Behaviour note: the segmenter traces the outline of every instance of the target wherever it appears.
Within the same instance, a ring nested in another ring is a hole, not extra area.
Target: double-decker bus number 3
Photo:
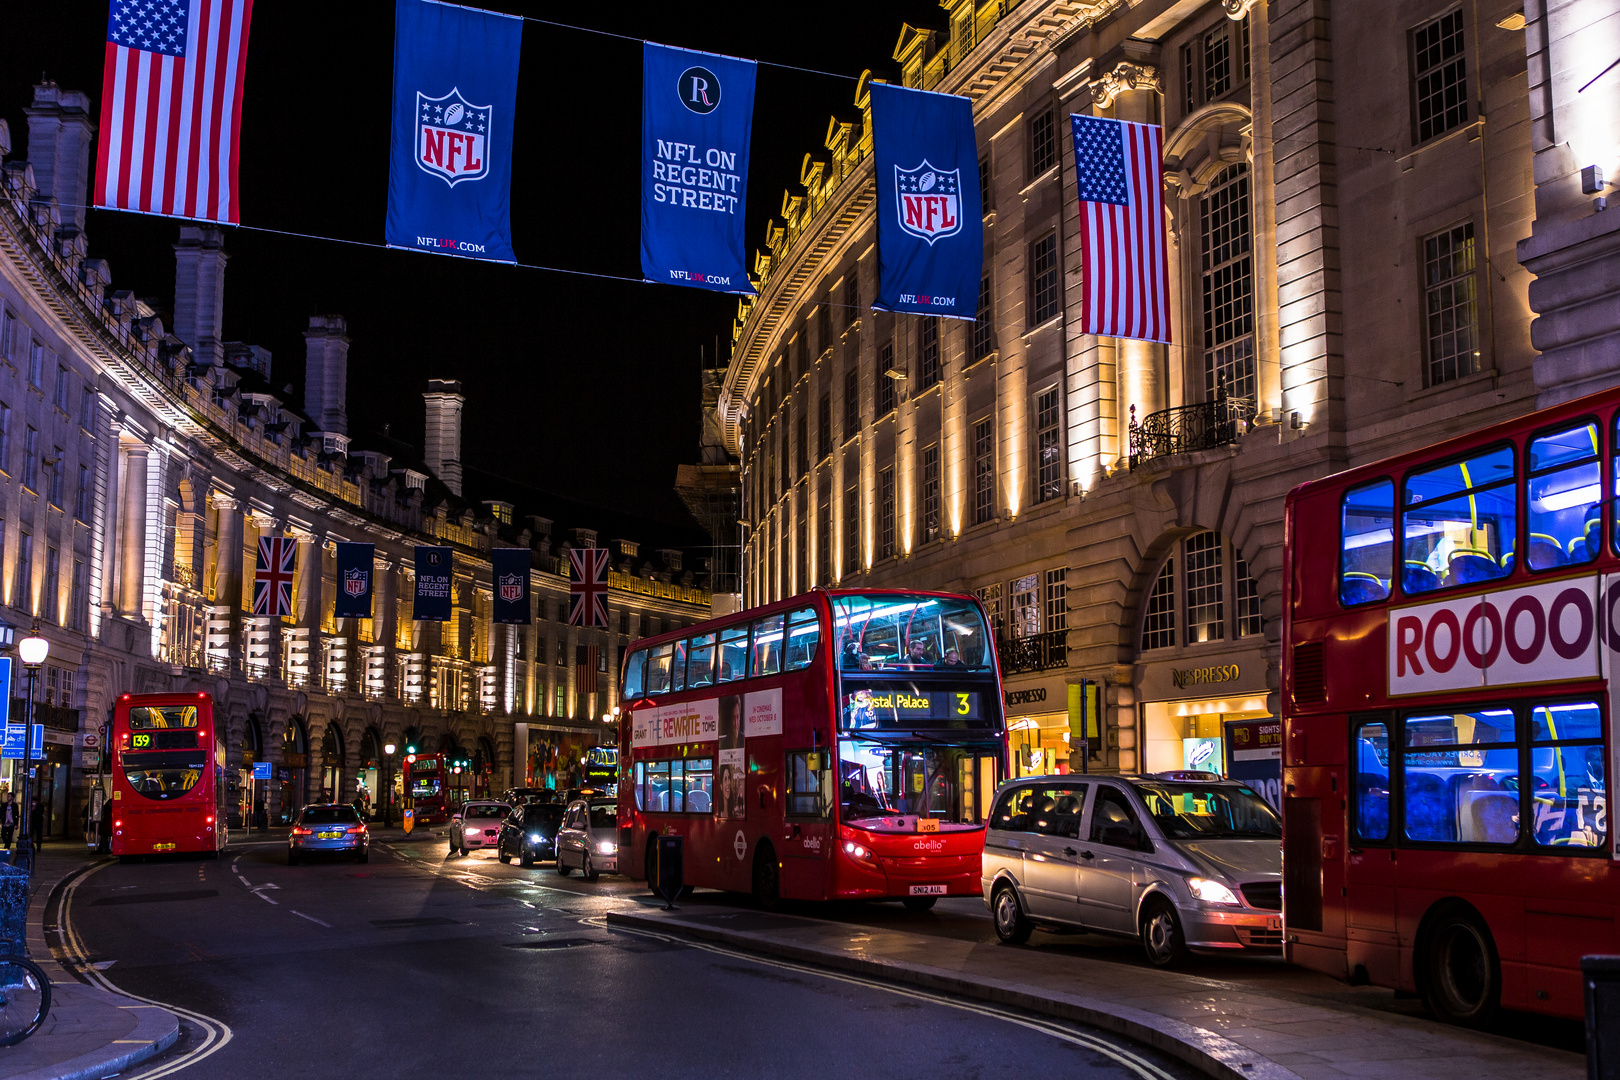
[[[957,703],[957,707],[956,711],[957,715],[966,716],[971,714],[972,710],[970,699],[970,694],[966,692],[956,692]]]

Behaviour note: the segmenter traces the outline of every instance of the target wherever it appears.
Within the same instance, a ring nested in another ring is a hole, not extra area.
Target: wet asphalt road
[[[641,885],[610,875],[591,885],[541,867],[503,866],[487,855],[448,859],[442,841],[375,842],[370,863],[326,862],[288,867],[281,843],[233,846],[220,861],[187,860],[105,865],[75,883],[65,907],[69,940],[114,988],[196,1013],[179,1047],[126,1075],[196,1078],[590,1076],[702,1077],[1018,1077],[1048,1075],[1163,1080],[1196,1076],[1185,1066],[1114,1036],[1071,1025],[1022,1022],[991,1009],[729,952],[606,928],[601,919],[608,910],[653,902]],[[835,917],[900,922],[952,935],[990,932],[969,901],[956,901],[919,921],[892,904],[838,910]],[[690,903],[720,905],[737,899],[699,893]]]

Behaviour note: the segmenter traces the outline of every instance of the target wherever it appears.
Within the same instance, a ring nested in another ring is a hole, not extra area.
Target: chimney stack
[[[180,229],[180,241],[174,247],[176,255],[176,274],[173,333],[192,348],[194,362],[217,365],[224,360],[222,333],[224,271],[228,258],[223,249],[223,232],[218,226],[184,226]]]
[[[436,476],[458,497],[462,493],[461,442],[461,416],[465,399],[461,392],[462,386],[458,380],[429,380],[429,390],[424,395],[426,406],[426,463]]]
[[[346,397],[347,353],[350,341],[346,334],[346,321],[342,316],[311,316],[305,335],[306,342],[306,370],[304,394],[305,409],[319,432],[347,434]]]
[[[47,81],[35,86],[32,106],[25,109],[29,125],[28,158],[33,167],[41,195],[55,197],[61,210],[63,227],[83,233],[88,193],[91,137],[94,129],[89,112],[89,97],[82,91],[64,91],[54,82]]]

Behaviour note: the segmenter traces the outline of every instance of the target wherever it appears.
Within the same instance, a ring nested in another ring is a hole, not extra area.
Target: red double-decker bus
[[[214,859],[227,844],[227,828],[221,812],[226,803],[226,750],[215,729],[211,697],[205,693],[185,694],[121,695],[116,701],[110,730],[111,854],[121,857],[159,853],[201,852]]]
[[[414,821],[417,826],[447,822],[449,818],[447,807],[447,784],[449,777],[445,763],[445,755],[441,753],[418,753],[406,755],[404,765],[404,785],[405,807],[414,809]]]
[[[767,908],[782,899],[903,899],[909,908],[928,909],[939,896],[979,896],[984,826],[994,789],[1006,770],[1006,741],[994,647],[982,609],[973,598],[936,593],[820,590],[636,643],[626,659],[619,763],[620,867],[651,877],[656,837],[671,834],[684,837],[684,878],[688,885],[751,893]]]
[[[1300,487],[1286,501],[1283,698],[1284,718],[1284,904],[1287,957],[1343,978],[1417,992],[1443,1019],[1480,1024],[1499,1006],[1574,1017],[1583,1015],[1581,956],[1616,952],[1620,872],[1607,816],[1606,775],[1615,762],[1616,663],[1620,661],[1620,567],[1615,500],[1620,491],[1620,392],[1605,392]]]

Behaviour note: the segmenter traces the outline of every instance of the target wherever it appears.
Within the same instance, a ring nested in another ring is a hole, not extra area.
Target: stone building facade
[[[1620,72],[1609,72],[1576,103],[1576,86],[1613,60],[1614,4],[1376,0],[1344,6],[1316,0],[942,2],[941,29],[902,28],[894,56],[905,85],[971,97],[980,150],[986,259],[975,323],[872,311],[878,269],[867,80],[787,193],[754,267],[759,296],[741,303],[717,414],[742,468],[745,602],[762,602],[822,584],[924,587],[978,593],[997,624],[1018,770],[1081,766],[1066,734],[1067,685],[1083,678],[1101,683],[1104,721],[1091,769],[1154,770],[1183,767],[1184,739],[1221,735],[1225,721],[1277,717],[1284,495],[1300,482],[1437,441],[1617,381],[1615,218],[1580,193],[1579,168],[1613,158]],[[1079,213],[1068,117],[1073,112],[1162,124],[1173,344],[1106,339],[1080,333]],[[1592,149],[1577,154],[1562,126],[1588,134]]]
[[[87,95],[45,83],[28,111],[28,160],[5,160],[0,198],[0,617],[25,630],[34,623],[52,644],[40,691],[51,742],[43,778],[53,809],[51,832],[75,831],[96,755],[84,752],[120,693],[205,690],[213,695],[240,809],[249,764],[269,760],[277,769],[269,800],[272,819],[316,798],[376,797],[385,744],[457,751],[474,762],[469,794],[527,782],[563,783],[584,747],[610,740],[619,660],[632,637],[698,621],[710,612],[706,576],[635,526],[558,518],[532,496],[463,496],[460,383],[435,379],[425,390],[427,444],[423,452],[385,438],[350,437],[346,412],[349,338],[343,317],[314,316],[306,330],[306,390],[301,403],[271,385],[269,352],[225,338],[222,318],[228,254],[216,227],[180,226],[172,315],[116,286],[106,262],[88,256],[84,213],[94,112]],[[590,630],[567,626],[568,548],[599,545],[612,550],[609,628]],[[295,537],[298,551],[292,616],[267,619],[250,611],[258,538],[271,534]],[[443,623],[413,621],[413,547],[446,544],[454,550],[454,617]],[[336,620],[334,543],[363,540],[376,544],[373,618]],[[492,622],[491,548],[522,547],[531,551],[531,625]],[[577,645],[598,646],[597,689],[580,687]],[[0,158],[11,153],[9,130],[0,120]],[[0,785],[13,779],[9,761],[0,767]]]

